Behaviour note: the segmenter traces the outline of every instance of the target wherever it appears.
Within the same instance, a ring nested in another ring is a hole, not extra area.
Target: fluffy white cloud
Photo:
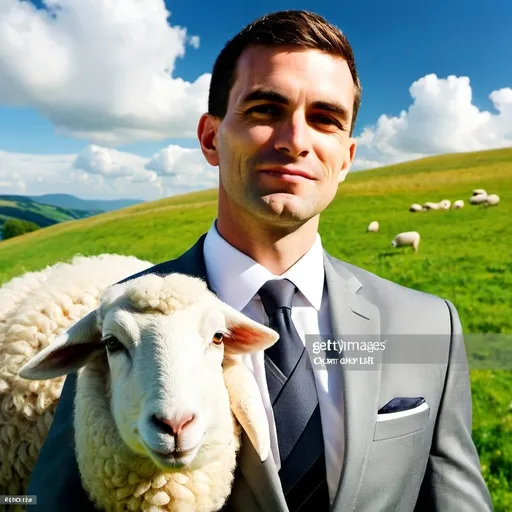
[[[196,148],[185,148],[174,145],[170,145],[152,156],[145,165],[145,169],[156,172],[157,174],[170,188],[165,188],[164,195],[169,195],[170,190],[177,188],[183,193],[195,190],[213,188],[218,185],[218,169],[209,165],[206,161],[200,149]]]
[[[14,194],[24,194],[26,189],[26,184],[18,173],[13,173],[6,171],[0,170],[0,191],[4,192],[6,190],[12,190]],[[1,153],[0,156],[1,159]]]
[[[198,36],[194,35],[189,38],[189,44],[196,49],[199,48],[200,44],[200,40]]]
[[[409,90],[413,101],[409,108],[400,112],[399,116],[381,115],[375,126],[365,128],[358,139],[357,159],[354,163],[354,170],[395,163],[437,154],[472,151],[512,146],[512,88],[504,88],[493,92],[488,96],[497,112],[480,111],[472,102],[472,92],[469,78],[452,76],[445,78],[439,78],[433,73],[421,78],[412,84]]]
[[[215,187],[217,183],[217,169],[207,164],[200,150],[175,146],[164,148],[150,158],[145,158],[138,155],[92,144],[85,147],[80,153],[72,155],[36,155],[15,153],[0,151],[0,194],[12,194],[37,195],[47,193],[70,193],[82,198],[135,198],[145,200],[151,200],[196,190]]]
[[[46,0],[47,10],[38,10],[29,2],[18,0],[0,0],[0,104],[34,107],[51,121],[59,133],[110,146],[142,140],[195,136],[197,118],[206,109],[210,74],[203,74],[191,83],[173,75],[176,59],[184,56],[187,43],[195,49],[199,46],[199,37],[187,35],[186,28],[170,25],[164,0],[124,0],[118,3],[107,0]]]
[[[146,169],[153,170],[160,175],[164,175],[176,176],[184,174],[196,174],[204,171],[207,167],[207,163],[199,149],[191,148],[185,148],[175,145],[170,145],[154,154],[146,165]]]
[[[103,176],[116,178],[121,177],[128,178],[132,181],[143,182],[143,181],[154,182],[158,179],[155,172],[143,170],[146,159],[137,155],[123,152],[114,149],[98,146],[93,144],[88,146],[81,152],[77,156],[73,163],[73,167],[92,174],[98,174]]]

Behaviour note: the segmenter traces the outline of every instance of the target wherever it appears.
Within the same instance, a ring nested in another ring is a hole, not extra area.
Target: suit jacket
[[[325,253],[324,262],[334,336],[345,339],[357,336],[391,336],[387,343],[399,346],[399,350],[373,352],[374,364],[356,369],[341,365],[338,370],[343,372],[345,455],[340,483],[332,508],[336,512],[485,512],[493,510],[491,499],[481,474],[478,455],[472,440],[472,414],[469,373],[458,313],[450,302],[434,296],[403,287],[349,264],[340,261]],[[70,374],[66,379],[52,425],[31,477],[28,494],[37,495],[37,510],[56,512],[94,510],[82,487],[74,451],[72,413],[76,374]],[[288,512],[276,468],[271,457],[262,463],[244,432],[234,485],[225,510],[240,512]],[[193,247],[177,259],[162,263],[127,279],[151,272],[162,274],[179,272],[207,279],[203,255],[204,234]],[[394,419],[380,421],[379,409],[395,397],[424,397],[427,404]],[[431,362],[426,362],[414,354],[424,354],[428,335],[434,336],[437,344]],[[396,359],[403,347],[412,348],[400,362]]]

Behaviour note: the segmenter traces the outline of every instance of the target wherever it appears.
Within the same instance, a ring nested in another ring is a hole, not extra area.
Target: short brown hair
[[[320,15],[304,10],[287,10],[267,14],[244,27],[238,34],[228,41],[218,56],[214,65],[210,84],[208,102],[208,113],[221,119],[226,115],[230,91],[236,79],[236,68],[239,57],[247,48],[257,45],[269,46],[292,45],[308,49],[314,49],[342,57],[347,61],[354,83],[354,94],[353,117],[349,134],[353,134],[361,99],[361,86],[357,72],[352,48],[347,39],[340,29],[330,23]]]

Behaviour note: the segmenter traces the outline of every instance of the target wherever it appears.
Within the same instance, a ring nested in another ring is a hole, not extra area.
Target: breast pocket
[[[430,406],[425,401],[424,403],[412,409],[406,411],[384,414],[378,414],[375,425],[374,436],[374,441],[378,441],[386,439],[390,439],[414,433],[420,431],[425,428],[428,423],[430,412]]]

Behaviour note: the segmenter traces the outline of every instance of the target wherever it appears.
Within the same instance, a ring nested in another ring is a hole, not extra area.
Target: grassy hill
[[[452,301],[458,309],[467,338],[473,395],[473,435],[480,454],[483,473],[492,494],[496,512],[512,511],[512,368],[503,371],[504,356],[512,352],[512,311],[512,148],[474,153],[446,155],[350,174],[340,187],[336,199],[322,217],[320,231],[325,248],[333,255],[403,285],[435,294]],[[37,270],[55,262],[68,259],[77,253],[88,255],[109,252],[132,254],[156,263],[178,256],[209,228],[216,215],[216,191],[204,191],[142,204],[88,218],[56,225],[0,243],[0,283],[29,270]],[[465,199],[465,209],[411,213],[407,209],[414,202]],[[390,243],[396,232],[418,230],[422,238],[419,253],[393,249]],[[500,194],[501,204],[490,208],[470,206],[467,201],[474,187]],[[371,220],[379,220],[381,227],[380,233],[367,233],[366,228]],[[482,341],[479,333],[498,333],[491,339]]]
[[[0,227],[7,219],[12,218],[24,220],[32,222],[42,227],[47,227],[62,222],[84,218],[97,214],[99,210],[78,210],[39,203],[25,196],[11,195],[0,195]]]

